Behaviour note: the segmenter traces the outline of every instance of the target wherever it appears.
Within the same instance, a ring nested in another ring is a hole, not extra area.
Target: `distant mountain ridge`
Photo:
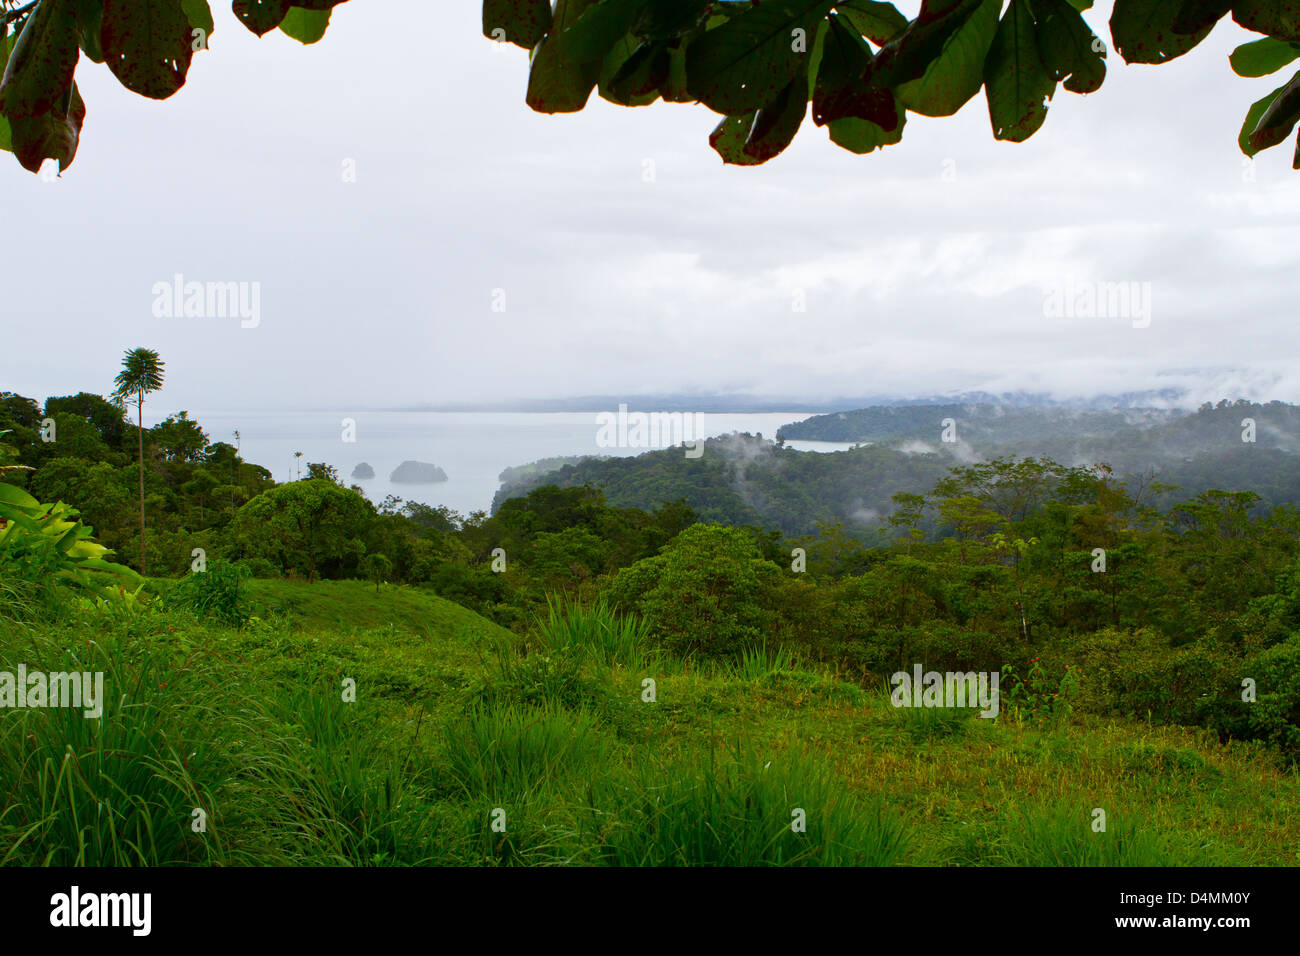
[[[1185,389],[1166,388],[1076,399],[1059,399],[1045,393],[1014,392],[1000,393],[977,391],[904,397],[883,394],[812,399],[805,396],[753,395],[738,393],[663,393],[632,395],[600,395],[537,399],[502,400],[489,402],[424,403],[381,410],[402,412],[592,412],[617,409],[623,403],[636,410],[714,413],[810,412],[835,413],[845,409],[955,404],[959,405],[982,404],[1022,408],[1034,407],[1106,409],[1144,407],[1181,407],[1190,412]]]

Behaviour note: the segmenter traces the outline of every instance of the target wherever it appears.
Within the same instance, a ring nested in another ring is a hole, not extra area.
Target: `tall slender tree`
[[[119,404],[124,404],[129,400],[134,400],[137,405],[139,444],[140,561],[140,573],[144,575],[146,570],[143,441],[142,407],[145,396],[162,388],[164,364],[156,351],[143,348],[127,350],[124,356],[121,369],[114,381],[115,389],[112,396]]]

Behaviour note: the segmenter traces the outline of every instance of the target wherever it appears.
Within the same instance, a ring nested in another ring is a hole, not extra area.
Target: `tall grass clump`
[[[764,759],[740,744],[733,754],[719,760],[713,751],[685,758],[676,766],[643,770],[644,778],[627,787],[606,789],[597,823],[602,861],[618,866],[791,866],[882,866],[900,864],[911,838],[908,830],[878,802],[866,804],[851,796],[841,780],[807,756],[787,752]]]
[[[542,645],[552,652],[573,651],[586,660],[593,660],[604,666],[640,670],[648,666],[654,656],[649,624],[633,614],[620,615],[604,599],[587,606],[561,595],[547,595],[547,611],[536,620],[535,630]]]
[[[277,756],[264,774],[281,810],[280,824],[293,838],[290,852],[302,862],[336,865],[413,865],[432,861],[428,788],[418,785],[413,746],[400,749],[400,743],[375,741],[373,734],[381,719],[362,704],[345,703],[336,686],[316,684],[283,691],[271,709],[278,722],[272,730]]]
[[[1191,861],[1170,858],[1171,851],[1164,847],[1149,825],[1132,814],[1107,813],[1105,832],[1093,831],[1093,809],[1082,805],[1041,803],[1024,807],[1017,807],[1005,816],[1003,832],[984,860],[974,861],[996,865],[1042,867],[1145,867],[1191,865]]]
[[[73,649],[55,648],[45,639],[24,646],[7,642],[0,650],[0,667],[12,671],[21,659],[30,672],[103,672],[102,715],[85,717],[86,708],[55,707],[14,709],[0,725],[0,864],[75,866],[119,866],[241,862],[243,852],[228,845],[223,836],[228,822],[233,828],[256,827],[257,801],[246,796],[230,814],[216,795],[239,773],[239,763],[227,744],[234,737],[247,737],[247,729],[215,703],[212,668],[201,661],[180,666],[147,652],[130,656],[117,647],[92,641]],[[206,832],[195,832],[191,825],[195,808],[206,811]]]
[[[769,646],[753,643],[747,643],[741,647],[738,656],[732,659],[717,662],[722,672],[736,679],[749,682],[759,681],[769,676],[788,673],[795,669],[799,662],[794,651],[782,645]]]
[[[502,702],[476,703],[468,713],[446,724],[445,735],[448,773],[461,792],[469,798],[503,799],[530,796],[575,776],[598,775],[611,756],[608,745],[593,715],[583,711],[569,711],[553,705],[533,706]]]

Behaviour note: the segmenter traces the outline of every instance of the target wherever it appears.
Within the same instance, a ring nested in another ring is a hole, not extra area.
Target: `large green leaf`
[[[167,99],[183,86],[193,54],[190,22],[181,6],[181,0],[104,0],[100,44],[106,63],[121,83],[130,90],[152,99]]]
[[[493,39],[502,39],[530,51],[545,36],[552,23],[552,12],[549,0],[484,0],[482,12],[483,35]]]
[[[78,56],[75,9],[70,0],[44,0],[29,16],[11,51],[0,86],[0,109],[12,123],[18,119],[44,115],[67,98]]]
[[[833,0],[768,0],[694,39],[687,51],[687,76],[689,91],[705,105],[719,113],[737,115],[757,110],[772,102],[796,76],[806,74],[808,59],[819,23],[833,5]]]
[[[874,54],[861,35],[836,13],[829,18],[829,27],[823,43],[813,99],[813,120],[818,125],[825,125],[836,120],[852,117],[870,121],[888,130],[896,129],[899,121],[895,96],[890,89],[872,85],[864,78],[869,74]]]
[[[909,25],[909,20],[891,3],[868,0],[849,0],[835,4],[835,10],[849,21],[860,34],[868,38],[878,46],[882,46],[894,37],[900,34]]]
[[[47,112],[38,116],[11,118],[10,123],[13,152],[23,166],[31,172],[38,172],[45,159],[57,159],[60,173],[72,164],[77,152],[79,137],[87,110],[74,81],[64,104],[57,104]]]
[[[920,12],[904,31],[892,39],[881,48],[874,61],[872,81],[876,85],[896,88],[900,85],[923,77],[930,64],[938,58],[951,38],[983,6],[984,0],[923,0]]]
[[[94,63],[105,63],[105,58],[100,44],[103,4],[102,0],[73,0],[75,13],[78,44],[83,53]]]
[[[1036,26],[1028,0],[1012,0],[997,29],[986,65],[986,91],[992,128],[996,139],[1017,142],[1024,141],[1040,128],[1046,118],[1047,110],[1046,102],[1054,92],[1055,82],[1042,64],[1038,50]]]
[[[1230,56],[1230,62],[1234,71],[1240,76],[1254,78],[1273,73],[1300,57],[1300,44],[1276,39],[1270,36],[1237,47]]]
[[[901,141],[906,120],[905,111],[900,103],[898,107],[899,122],[895,129],[887,131],[872,122],[851,117],[835,121],[827,125],[832,142],[856,154],[866,154],[885,146],[896,144]]]
[[[670,54],[667,45],[662,43],[640,43],[632,34],[628,34],[609,52],[601,69],[598,85],[600,95],[611,102],[625,106],[647,105],[659,99],[659,87],[667,82],[670,71]]]
[[[0,516],[9,517],[16,511],[29,514],[37,514],[41,509],[40,502],[24,490],[15,486],[0,482],[0,510]]]
[[[290,8],[279,25],[281,32],[305,45],[314,44],[323,38],[329,26],[332,10],[309,10],[295,6]]]
[[[262,36],[279,26],[293,6],[312,11],[325,11],[341,4],[347,0],[233,0],[232,8],[236,16],[247,28],[258,36]]]
[[[1248,156],[1269,148],[1283,141],[1300,121],[1300,71],[1289,82],[1252,106],[1242,130],[1242,149]]]
[[[1203,30],[1209,30],[1228,14],[1233,4],[1233,0],[1184,0],[1173,22],[1174,33],[1186,35],[1194,34]]]
[[[952,115],[978,93],[984,81],[984,65],[994,37],[997,31],[1001,0],[983,0],[959,28],[953,32],[941,49],[940,54],[930,63],[922,77],[899,86],[897,90],[899,100],[909,109],[920,114],[935,117]]]
[[[1094,34],[1077,11],[1064,0],[1031,0],[1035,16],[1040,58],[1052,81],[1062,82],[1067,90],[1080,94],[1095,92],[1103,83],[1106,71],[1104,46]]]
[[[566,33],[597,0],[558,0],[551,32],[542,40],[533,57],[530,70],[526,102],[535,111],[546,113],[577,112],[584,108],[599,78],[602,60],[596,59],[580,62],[567,47]]]
[[[181,7],[192,28],[202,30],[209,37],[213,34],[215,27],[213,16],[207,0],[182,0]]]
[[[773,103],[759,110],[743,149],[746,156],[760,163],[767,161],[784,151],[794,139],[807,113],[808,100],[806,79],[801,73],[790,82]]]
[[[1281,39],[1292,40],[1300,40],[1300,3],[1295,0],[1237,0],[1232,5],[1232,16],[1236,22],[1247,29]]]
[[[563,43],[566,55],[575,62],[584,64],[604,60],[615,46],[631,31],[649,0],[603,0],[588,8],[565,32]]]
[[[254,34],[262,36],[274,29],[280,24],[289,10],[291,0],[233,0],[232,9],[239,20]]]
[[[1111,32],[1115,47],[1126,62],[1152,64],[1162,63],[1187,53],[1205,38],[1226,11],[1228,5],[1221,0],[1210,5],[1199,3],[1192,7],[1189,0],[1116,0],[1110,21]],[[1212,12],[1223,7],[1216,18]],[[1191,32],[1177,32],[1180,28]]]
[[[800,75],[791,81],[772,104],[752,113],[724,118],[710,137],[710,144],[727,164],[750,166],[766,162],[787,148],[797,133],[807,112],[807,79]]]
[[[743,150],[752,129],[757,111],[746,114],[725,117],[712,132],[709,141],[711,146],[722,158],[725,163],[735,165],[758,165],[760,161],[749,156]]]

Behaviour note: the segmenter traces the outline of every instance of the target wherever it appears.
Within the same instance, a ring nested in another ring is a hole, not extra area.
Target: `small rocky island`
[[[394,483],[402,483],[423,484],[441,482],[448,480],[445,472],[439,467],[429,463],[408,460],[401,463],[390,475],[389,480]]]
[[[372,479],[376,476],[373,467],[365,461],[356,465],[351,474],[352,479],[365,480]]]

